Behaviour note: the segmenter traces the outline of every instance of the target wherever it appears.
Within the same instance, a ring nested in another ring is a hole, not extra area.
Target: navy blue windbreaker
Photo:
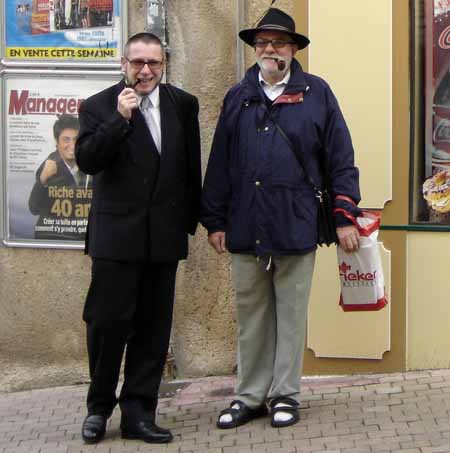
[[[291,76],[284,92],[268,107],[258,79],[259,68],[256,64],[248,70],[243,80],[229,90],[225,98],[213,141],[203,188],[201,221],[209,234],[219,231],[226,231],[226,245],[230,252],[251,254],[259,256],[299,255],[315,250],[317,246],[317,203],[312,186],[307,180],[292,151],[275,127],[272,118],[276,120],[291,140],[303,153],[311,176],[320,186],[322,182],[320,167],[325,149],[329,168],[329,184],[336,208],[342,208],[356,217],[360,211],[356,206],[360,200],[358,169],[354,166],[354,152],[349,132],[335,97],[327,83],[321,78],[304,72],[297,61],[293,60],[291,66]],[[339,212],[336,216],[336,226],[343,226],[351,223]]]

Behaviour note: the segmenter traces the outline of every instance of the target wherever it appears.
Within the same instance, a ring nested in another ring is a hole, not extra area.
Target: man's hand
[[[210,245],[214,248],[217,253],[222,253],[226,251],[225,244],[225,232],[221,231],[219,231],[213,233],[208,236],[208,241]]]
[[[138,107],[138,102],[136,93],[133,89],[129,88],[125,88],[118,96],[118,104],[117,109],[122,116],[127,120],[131,119],[132,110]]]
[[[50,159],[46,160],[42,171],[40,175],[40,180],[41,184],[45,186],[50,178],[56,175],[57,173],[57,163],[53,160]]]
[[[359,242],[360,236],[357,228],[353,224],[348,226],[340,227],[336,228],[336,232],[339,240],[340,245],[346,253],[356,252],[359,248]]]

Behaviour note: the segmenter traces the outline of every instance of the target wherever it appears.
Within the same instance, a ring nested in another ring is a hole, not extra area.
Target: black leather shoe
[[[138,439],[148,443],[167,443],[173,441],[173,434],[168,430],[157,426],[152,420],[148,419],[137,421],[132,423],[128,423],[122,419],[120,426],[122,434],[122,438],[127,439]]]
[[[82,427],[82,437],[85,443],[91,444],[100,442],[105,436],[107,417],[103,415],[99,414],[93,414],[87,416],[84,421]]]

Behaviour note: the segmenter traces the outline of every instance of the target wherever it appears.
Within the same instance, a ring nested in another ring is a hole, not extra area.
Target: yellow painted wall
[[[441,233],[431,232],[408,233],[407,244],[407,302],[407,369],[437,368],[450,368],[450,280],[449,275],[450,263],[450,234],[446,232]]]
[[[308,315],[307,346],[314,352],[315,357],[371,359],[382,359],[385,352],[391,349],[391,296],[389,292],[391,285],[390,279],[391,261],[390,253],[380,243],[379,250],[385,277],[386,296],[389,304],[379,311],[344,312],[338,304],[340,296],[340,287],[337,256],[335,247],[319,249],[317,257],[311,294],[311,302]]]
[[[360,169],[360,179],[362,198],[361,206],[381,209],[392,197],[392,51],[393,45],[392,18],[392,4],[390,0],[365,1],[357,0],[334,1],[326,0],[310,0],[308,4],[308,33],[311,43],[308,49],[308,71],[322,77],[329,83],[337,98],[346,119],[354,142],[356,163]],[[320,250],[318,254],[309,312],[307,345],[317,357],[382,359],[384,353],[390,350],[391,340],[391,326],[390,305],[378,312],[354,313],[344,313],[337,305],[339,289],[336,261],[336,253],[334,249]],[[381,246],[387,292],[390,293],[390,253]]]
[[[308,34],[313,42],[298,57],[307,71],[321,75],[328,80],[337,96],[353,136],[357,163],[361,171],[363,207],[382,207],[382,225],[404,225],[408,223],[410,130],[410,92],[409,53],[410,31],[409,24],[410,0],[347,0],[343,1],[325,0],[295,0],[296,21],[299,30]],[[407,309],[410,279],[406,272],[408,260],[407,231],[381,230],[379,239],[383,242],[383,261],[389,298],[389,316],[369,318],[367,342],[361,334],[361,326],[341,321],[343,317],[341,312],[336,320],[338,286],[334,266],[333,250],[320,250],[316,269],[321,275],[315,275],[309,323],[308,346],[305,355],[305,372],[310,374],[353,373],[399,371],[406,369],[407,348],[411,351],[411,336],[408,344],[407,324],[409,315]],[[384,353],[381,360],[354,358],[359,357],[374,357],[374,350],[383,351],[383,345],[390,345],[390,350]],[[343,332],[344,338],[337,347],[331,343],[337,335],[329,331]],[[354,348],[350,340],[354,330],[361,344]],[[415,366],[420,367],[421,358],[417,357]]]
[[[329,82],[337,97],[351,132],[356,152],[356,161],[361,171],[362,206],[370,208],[383,208],[386,201],[392,199],[392,0],[347,0],[343,1],[327,0],[309,0],[309,35],[311,42],[309,49],[309,72],[322,76]]]

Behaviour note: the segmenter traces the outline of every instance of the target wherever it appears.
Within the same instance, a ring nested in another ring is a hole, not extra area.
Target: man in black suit
[[[154,424],[158,392],[169,342],[177,263],[188,256],[188,233],[195,234],[199,214],[201,183],[200,146],[197,98],[172,86],[160,83],[165,65],[165,56],[161,41],[151,33],[140,33],[128,39],[121,62],[125,80],[85,100],[79,109],[80,131],[76,146],[76,159],[80,169],[94,176],[92,201],[86,238],[86,251],[92,258],[92,278],[82,317],[87,324],[87,338],[91,381],[87,398],[88,415],[83,423],[82,436],[86,443],[97,443],[104,437],[106,421],[118,401],[122,413],[121,422],[122,437],[139,439],[154,443],[170,442],[173,438],[171,432]],[[115,393],[125,346],[124,382],[118,400]]]

